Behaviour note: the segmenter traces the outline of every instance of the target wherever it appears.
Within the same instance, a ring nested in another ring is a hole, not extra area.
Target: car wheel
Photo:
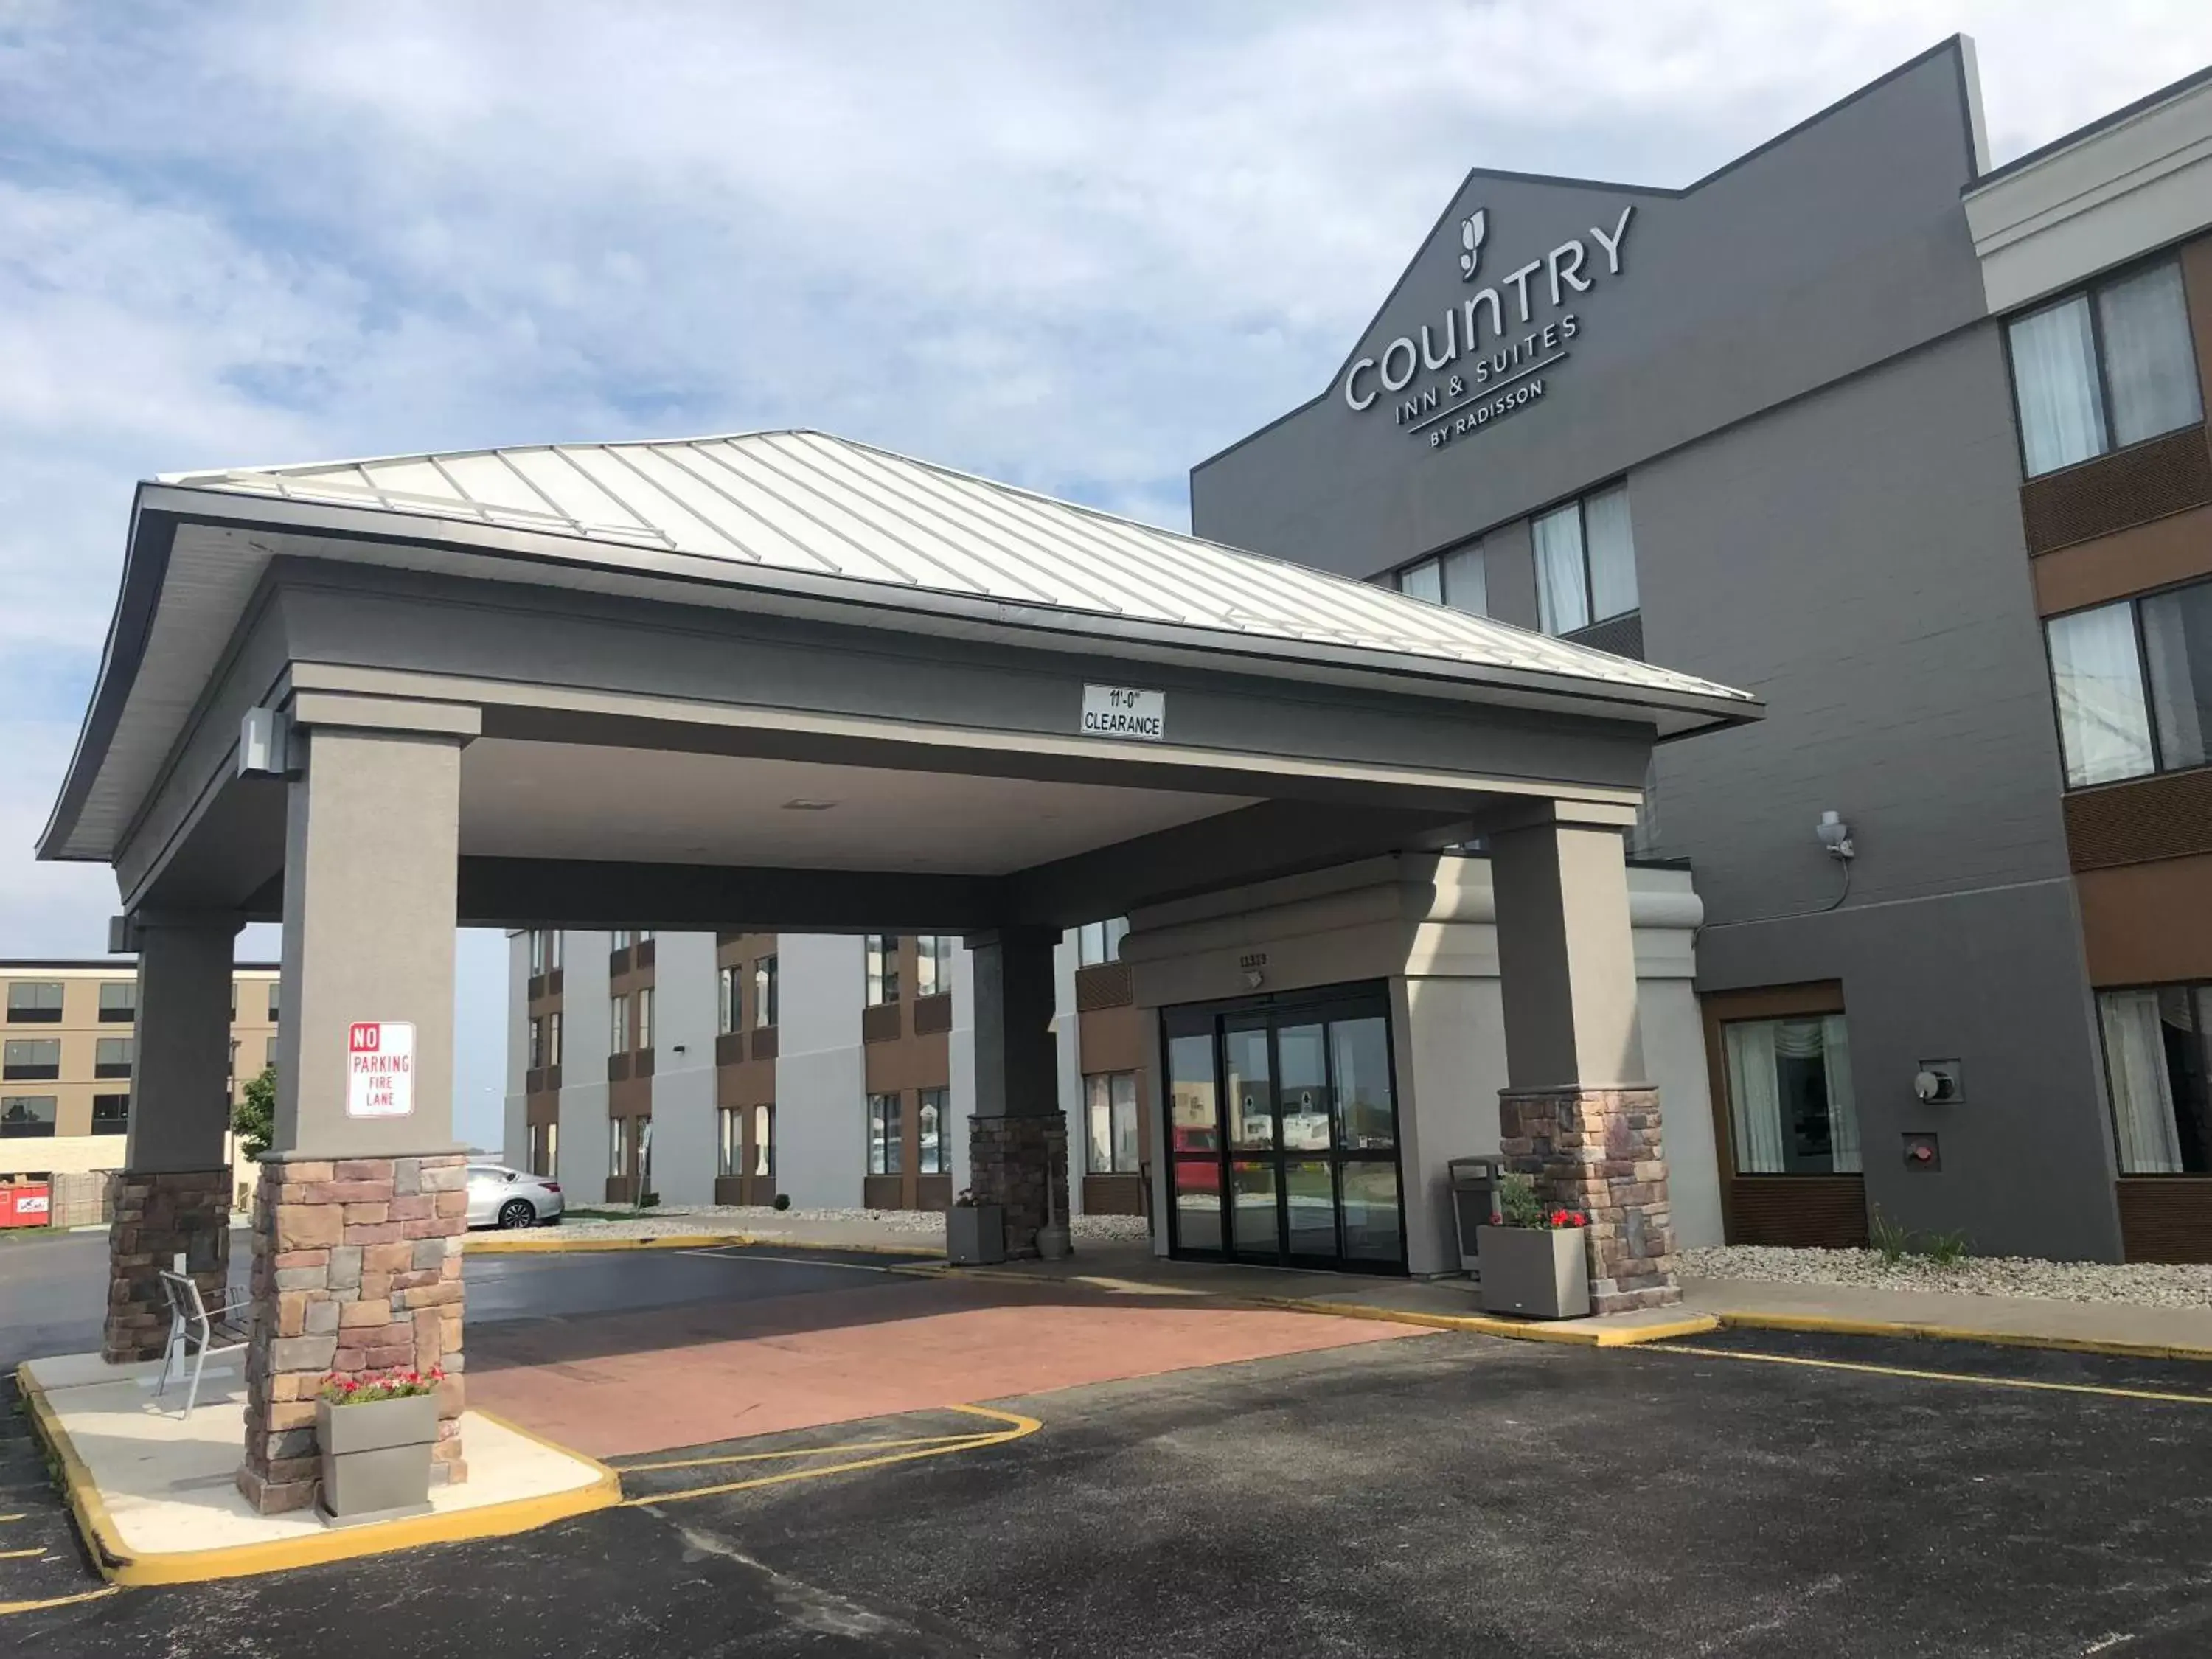
[[[534,1207],[527,1199],[516,1198],[501,1206],[496,1217],[499,1228],[509,1230],[530,1227],[535,1224],[537,1216]]]

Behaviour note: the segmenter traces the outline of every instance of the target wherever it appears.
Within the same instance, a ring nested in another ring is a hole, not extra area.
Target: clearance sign
[[[352,1022],[349,1036],[347,1116],[354,1118],[401,1117],[414,1112],[415,1026],[410,1022]]]

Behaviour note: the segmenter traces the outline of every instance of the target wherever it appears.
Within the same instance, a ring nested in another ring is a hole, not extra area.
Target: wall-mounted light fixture
[[[1855,857],[1855,848],[1850,826],[1835,810],[1825,810],[1815,829],[1816,836],[1832,856],[1840,860],[1849,860]]]

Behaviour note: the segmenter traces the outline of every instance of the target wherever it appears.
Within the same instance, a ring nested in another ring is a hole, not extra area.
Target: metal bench
[[[179,1370],[187,1360],[191,1374],[182,1417],[188,1419],[196,1403],[206,1358],[244,1350],[250,1338],[250,1302],[244,1297],[226,1293],[211,1306],[205,1303],[196,1280],[182,1271],[164,1271],[159,1274],[172,1322],[155,1397],[163,1395],[173,1370]],[[247,1315],[248,1323],[240,1323],[240,1315]]]

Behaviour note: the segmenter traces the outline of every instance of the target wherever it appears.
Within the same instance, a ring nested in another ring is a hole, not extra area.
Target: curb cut
[[[616,1469],[496,1415],[477,1410],[472,1414],[594,1468],[598,1474],[590,1484],[556,1493],[268,1542],[137,1556],[125,1545],[94,1480],[39,1384],[19,1366],[15,1377],[34,1432],[61,1469],[66,1504],[99,1573],[110,1584],[131,1586],[172,1585],[240,1577],[388,1553],[429,1544],[516,1534],[621,1504],[620,1476]]]

